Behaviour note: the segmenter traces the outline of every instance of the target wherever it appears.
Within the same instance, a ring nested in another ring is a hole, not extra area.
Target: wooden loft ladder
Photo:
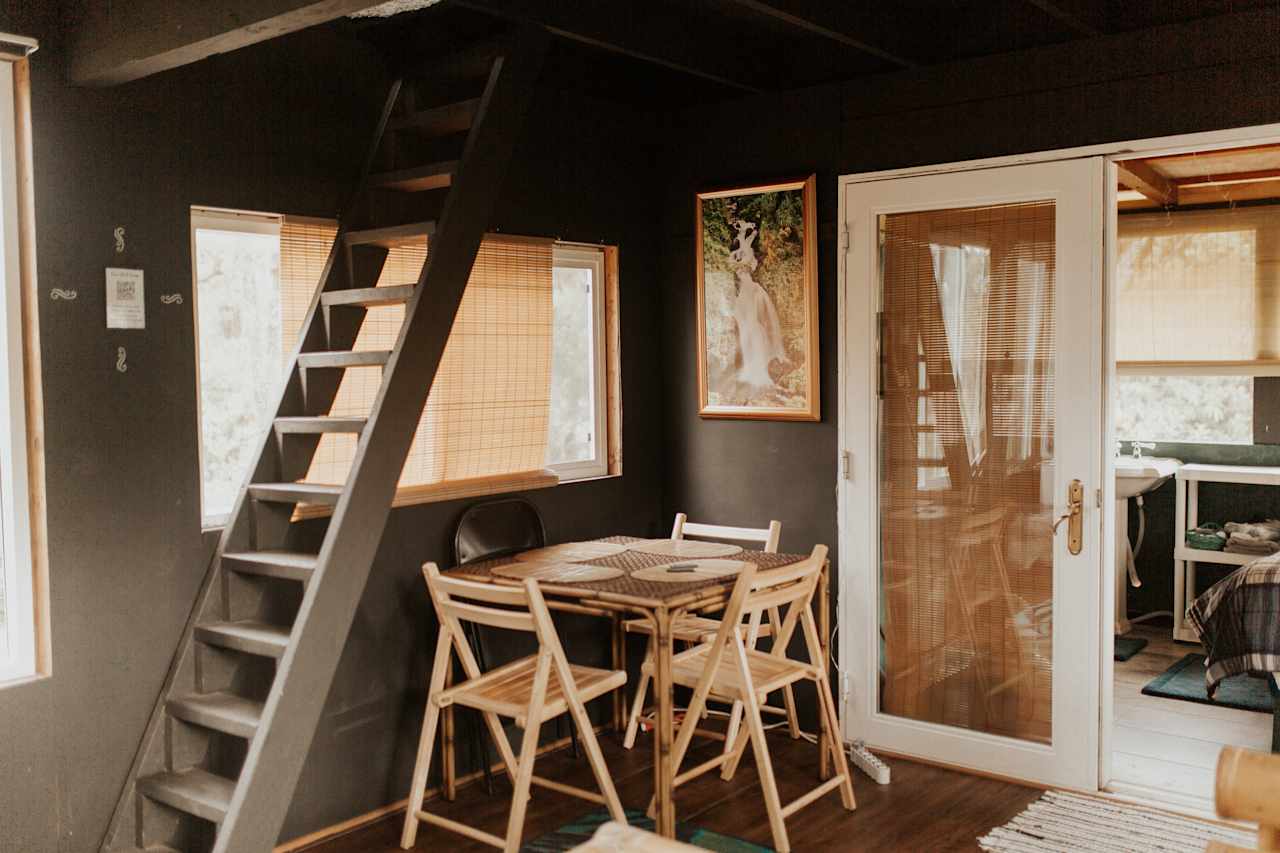
[[[102,844],[102,851],[212,850],[216,853],[263,853],[276,843],[374,558],[402,469],[501,186],[546,51],[546,34],[530,30],[503,48],[465,99],[446,86],[393,84],[355,195],[347,210],[310,307],[277,411],[223,533]],[[359,439],[346,483],[338,486],[303,483],[323,434],[352,433]],[[374,403],[365,418],[329,415],[345,369],[380,368],[383,376]],[[352,351],[369,307],[404,303],[405,317],[393,349],[380,352]],[[430,252],[416,283],[376,287],[390,246],[430,237]],[[300,503],[334,506],[319,552],[302,551],[291,518]],[[430,93],[455,103],[430,104]]]

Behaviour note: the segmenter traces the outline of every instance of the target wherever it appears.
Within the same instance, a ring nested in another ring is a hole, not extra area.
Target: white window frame
[[[562,483],[608,476],[608,419],[606,338],[605,331],[605,294],[608,285],[605,280],[605,250],[599,246],[557,242],[553,249],[553,267],[587,269],[592,273],[591,293],[593,326],[592,331],[592,357],[593,365],[592,400],[595,424],[593,436],[594,454],[592,459],[546,466],[556,473]]]
[[[4,281],[3,299],[0,305],[0,346],[5,356],[5,368],[0,371],[0,506],[0,549],[3,561],[5,607],[9,652],[0,657],[0,684],[32,677],[37,674],[37,606],[32,548],[31,507],[27,444],[28,437],[27,406],[24,371],[25,358],[22,312],[22,274],[19,250],[18,202],[18,167],[16,143],[14,76],[12,62],[0,61],[0,235]]]
[[[205,508],[203,421],[200,367],[200,342],[199,289],[196,232],[200,230],[213,230],[259,234],[270,234],[279,239],[282,220],[281,215],[199,206],[192,206],[190,210],[190,239],[192,286],[192,308],[196,381],[198,473],[200,488],[201,527],[203,531],[220,530],[228,521],[228,515],[209,516]]]

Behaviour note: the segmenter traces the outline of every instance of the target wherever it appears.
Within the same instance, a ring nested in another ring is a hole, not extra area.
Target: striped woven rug
[[[1255,848],[1256,836],[1252,833],[1213,823],[1095,797],[1062,792],[1047,792],[1009,823],[993,829],[977,841],[983,850],[999,853],[1046,853],[1050,851],[1087,851],[1091,853],[1182,853],[1204,850],[1209,841],[1222,841],[1248,849]]]

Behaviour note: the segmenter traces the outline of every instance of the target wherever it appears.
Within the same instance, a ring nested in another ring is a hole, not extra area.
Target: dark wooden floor
[[[872,851],[977,851],[976,838],[992,827],[1004,823],[1040,794],[1038,790],[905,761],[890,760],[893,782],[881,787],[854,769],[856,812],[843,811],[836,791],[792,816],[787,822],[792,848],[797,851],[861,850]],[[725,783],[713,772],[683,786],[677,792],[678,820],[767,846],[773,846],[755,766],[749,752],[733,781]],[[601,747],[625,807],[645,809],[652,791],[652,742],[642,735],[633,751],[622,750],[618,736],[601,734]],[[426,808],[502,836],[511,792],[504,778],[491,798],[480,783],[461,789],[454,804],[430,801]],[[794,799],[817,782],[817,746],[771,733],[769,743],[783,801]],[[536,788],[526,821],[524,839],[531,840],[595,809],[594,804]],[[398,842],[403,817],[399,815],[310,849],[308,853],[381,853],[400,849]],[[536,774],[595,789],[586,759],[574,760],[566,750],[539,758]],[[490,850],[494,849],[424,824],[419,832],[416,850]],[[710,742],[685,762],[686,767],[712,754]]]

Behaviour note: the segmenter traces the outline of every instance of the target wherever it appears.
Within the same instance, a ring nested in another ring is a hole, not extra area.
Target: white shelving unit
[[[1199,637],[1185,618],[1186,610],[1195,594],[1196,566],[1199,562],[1240,566],[1257,559],[1258,555],[1230,553],[1190,548],[1185,543],[1185,534],[1188,529],[1198,526],[1198,489],[1201,482],[1211,482],[1250,485],[1280,486],[1280,467],[1185,464],[1177,470],[1176,479],[1174,565],[1174,618],[1173,639],[1187,642],[1199,642]]]

